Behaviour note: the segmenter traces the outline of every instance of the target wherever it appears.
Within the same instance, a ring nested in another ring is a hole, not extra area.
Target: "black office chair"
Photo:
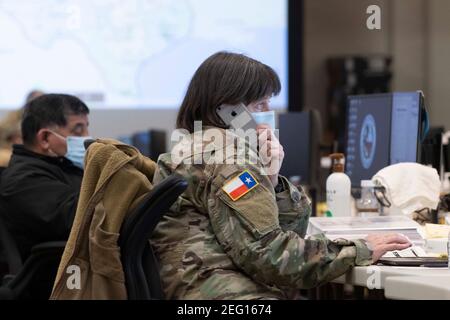
[[[50,295],[58,266],[65,246],[65,242],[47,242],[34,246],[31,250],[30,256],[23,262],[19,251],[15,241],[11,234],[7,228],[2,217],[5,207],[0,200],[0,248],[7,265],[7,274],[0,277],[0,300],[31,299],[48,299]],[[5,168],[0,168],[0,175],[3,170]]]
[[[18,249],[14,240],[12,236],[8,230],[3,220],[2,215],[5,210],[2,206],[1,200],[0,203],[0,262],[2,265],[2,269],[0,275],[0,287],[2,283],[7,281],[8,277],[3,273],[5,266],[7,275],[12,275],[17,274],[22,267],[22,260]],[[0,167],[0,182],[1,180],[1,176],[6,167]]]
[[[161,218],[169,209],[177,199],[186,189],[188,184],[181,176],[174,175],[167,178],[157,185],[147,194],[139,205],[131,214],[127,216],[122,225],[118,242],[121,252],[121,260],[124,273],[128,299],[131,300],[137,300],[164,299],[164,295],[159,274],[159,267],[157,259],[149,242],[150,237]],[[88,149],[95,140],[89,139],[84,142],[85,149]]]
[[[149,242],[150,237],[161,218],[169,209],[176,200],[186,189],[188,184],[182,177],[174,175],[167,178],[157,185],[154,188],[144,199],[140,205],[125,220],[121,228],[121,234],[119,238],[119,245],[121,249],[121,258],[125,277],[128,299],[135,300],[164,299],[159,272],[159,265]]]
[[[0,288],[0,300],[34,299],[43,300],[47,300],[50,296],[57,270],[66,242],[61,241],[59,242],[48,242],[37,245],[31,249],[31,253],[17,274],[9,274],[4,277],[2,286]]]
[[[47,242],[34,246],[31,250],[30,256],[26,259],[25,263],[22,263],[21,255],[13,238],[0,217],[0,247],[2,248],[8,268],[8,273],[0,279],[0,300],[33,299],[48,299],[50,295],[58,266],[65,246],[65,242]]]
[[[7,275],[1,275],[0,281],[0,285],[7,282],[11,277],[19,272],[23,265],[21,257],[19,251],[15,242],[13,238],[8,229],[7,229],[0,212],[0,252],[2,253],[5,264],[6,262]]]

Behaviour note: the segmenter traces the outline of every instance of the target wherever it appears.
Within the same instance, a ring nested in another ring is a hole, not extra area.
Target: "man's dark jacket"
[[[5,223],[15,239],[23,258],[26,258],[29,254],[31,247],[42,242],[67,240],[74,218],[83,174],[82,170],[74,166],[71,161],[63,157],[50,157],[38,154],[27,149],[21,145],[14,145],[13,152],[9,165],[2,173],[0,184],[0,204],[3,208],[0,212]]]

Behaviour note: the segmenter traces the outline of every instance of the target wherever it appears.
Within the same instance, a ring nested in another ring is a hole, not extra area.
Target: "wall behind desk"
[[[443,126],[450,130],[450,21],[449,17],[450,9],[450,1],[446,0],[429,0],[428,17],[428,27],[429,33],[428,42],[428,62],[426,75],[429,83],[429,88],[428,103],[431,116],[431,123],[435,126]]]
[[[95,110],[90,111],[89,119],[90,123],[90,135],[96,138],[117,138],[124,135],[130,135],[136,132],[150,129],[165,130],[167,135],[166,145],[168,149],[171,145],[170,140],[172,132],[176,127],[176,118],[178,113],[178,109],[123,109]],[[4,117],[10,110],[0,110],[0,119]],[[286,109],[277,109],[276,114],[286,112]]]
[[[89,118],[90,122],[90,133],[93,137],[100,138],[116,138],[122,135],[130,135],[136,132],[151,129],[165,130],[167,133],[167,146],[169,146],[171,132],[175,129],[175,125],[178,109],[134,109],[118,110],[91,110]],[[0,110],[0,119],[4,117],[10,110]]]
[[[380,54],[390,54],[393,58],[393,71],[394,75],[392,90],[397,91],[407,91],[421,89],[425,92],[426,102],[430,113],[432,126],[444,126],[450,129],[450,20],[448,16],[450,9],[450,1],[446,0],[347,0],[343,1],[329,0],[305,0],[305,67],[304,71],[305,87],[305,106],[309,108],[317,108],[323,113],[326,107],[326,99],[327,77],[325,63],[327,57],[333,56],[359,54],[363,55]],[[368,30],[365,25],[367,17],[365,10],[371,4],[380,5],[382,12],[382,30]]]
[[[122,135],[130,135],[136,132],[151,129],[165,130],[167,133],[167,143],[169,143],[171,133],[175,128],[176,117],[179,109],[148,109],[146,110],[92,110],[90,117],[90,127],[91,135],[95,137],[109,137],[116,138]]]

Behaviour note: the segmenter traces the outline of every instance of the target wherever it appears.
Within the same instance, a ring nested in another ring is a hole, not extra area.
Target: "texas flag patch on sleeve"
[[[256,187],[260,183],[251,175],[249,171],[244,171],[236,177],[231,180],[225,184],[222,188],[223,191],[228,194],[232,201],[236,201]]]

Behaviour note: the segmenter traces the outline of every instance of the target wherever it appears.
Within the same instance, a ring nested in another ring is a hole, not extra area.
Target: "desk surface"
[[[332,282],[343,283],[359,286],[368,287],[372,286],[371,289],[384,289],[387,277],[399,277],[414,276],[418,277],[433,276],[440,276],[444,278],[450,279],[450,271],[447,267],[443,268],[410,267],[404,267],[384,266],[372,265],[374,266],[360,267],[355,267],[347,273],[336,279]]]
[[[403,276],[387,277],[385,284],[385,297],[389,299],[428,300],[450,300],[450,279],[448,275],[445,276],[441,275],[427,275],[425,276]]]

